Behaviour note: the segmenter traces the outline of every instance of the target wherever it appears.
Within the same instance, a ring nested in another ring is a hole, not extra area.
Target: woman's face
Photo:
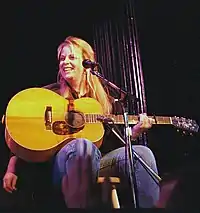
[[[59,69],[60,72],[63,78],[67,81],[73,83],[71,84],[76,83],[76,84],[81,82],[84,69],[82,65],[83,58],[81,49],[78,48],[73,46],[68,45],[63,47],[60,54]]]

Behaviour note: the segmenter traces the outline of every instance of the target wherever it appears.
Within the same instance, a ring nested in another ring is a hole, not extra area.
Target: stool
[[[116,187],[115,185],[120,183],[120,178],[116,177],[98,177],[97,183],[105,184],[103,185],[105,186],[103,191],[104,193],[102,194],[103,196],[103,200],[107,199],[107,197],[110,193],[105,193],[105,190],[106,192],[110,191],[107,189],[109,188],[111,189],[111,199],[113,208],[118,209],[116,208],[120,208],[119,202],[117,194]],[[106,190],[105,189],[106,187]],[[108,198],[109,200],[109,197]]]

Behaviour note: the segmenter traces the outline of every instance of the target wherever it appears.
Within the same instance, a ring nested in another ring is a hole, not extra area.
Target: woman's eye
[[[78,58],[73,55],[69,55],[68,58],[70,60],[74,60]],[[60,61],[64,61],[66,57],[65,56],[61,56],[60,59]]]
[[[64,55],[63,57],[62,55],[60,58],[60,61],[64,61],[65,59]]]
[[[78,58],[73,55],[70,55],[69,58],[70,60],[74,60]]]

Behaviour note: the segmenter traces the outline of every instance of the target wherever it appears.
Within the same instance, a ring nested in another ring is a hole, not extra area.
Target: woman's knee
[[[117,164],[117,167],[119,171],[124,170],[124,166],[126,163],[125,147],[122,147],[113,151],[107,155],[107,158],[104,157],[102,160],[104,162],[101,162],[101,167],[103,167],[108,166],[105,164],[109,162],[112,164]],[[132,148],[133,152],[132,152],[134,157],[134,151],[140,156],[142,160],[146,162],[156,173],[157,171],[157,167],[155,158],[153,153],[148,147],[141,145],[133,145]],[[135,163],[136,163],[136,167],[140,166],[142,167],[141,163],[136,160]]]
[[[55,157],[54,163],[53,174],[53,179],[55,183],[60,181],[63,176],[67,173],[67,171],[71,169],[71,168],[79,165],[80,167],[83,163],[83,166],[88,166],[92,165],[92,171],[95,172],[99,169],[100,160],[101,158],[101,154],[99,150],[93,143],[86,139],[79,138],[73,140],[68,143],[59,151]],[[80,159],[82,163],[80,166],[79,163]]]
[[[156,167],[156,162],[155,157],[152,151],[148,147],[141,145],[133,145],[132,147],[135,152],[148,164],[150,165],[148,166],[155,167]]]
[[[64,155],[68,154],[69,155],[73,155],[79,157],[93,157],[95,155],[99,156],[100,159],[101,155],[101,154],[97,147],[90,141],[86,139],[82,138],[79,138],[75,139],[66,144],[58,153],[58,155]]]

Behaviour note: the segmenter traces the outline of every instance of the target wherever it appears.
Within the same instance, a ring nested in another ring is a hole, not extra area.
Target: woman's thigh
[[[125,147],[121,147],[121,148],[114,150],[106,155],[101,159],[99,176],[115,176],[120,177],[121,182],[118,188],[121,195],[126,197],[126,200],[128,200],[127,194],[129,194],[130,204],[131,202],[131,191],[129,179],[129,173],[126,166],[127,164],[125,156]],[[134,161],[134,173],[136,182],[137,196],[140,207],[148,208],[153,206],[158,199],[159,195],[159,186],[152,178],[138,161]],[[155,158],[151,150],[145,146],[137,145],[133,145],[132,147],[134,151],[138,153],[145,162],[157,173],[157,168]]]

